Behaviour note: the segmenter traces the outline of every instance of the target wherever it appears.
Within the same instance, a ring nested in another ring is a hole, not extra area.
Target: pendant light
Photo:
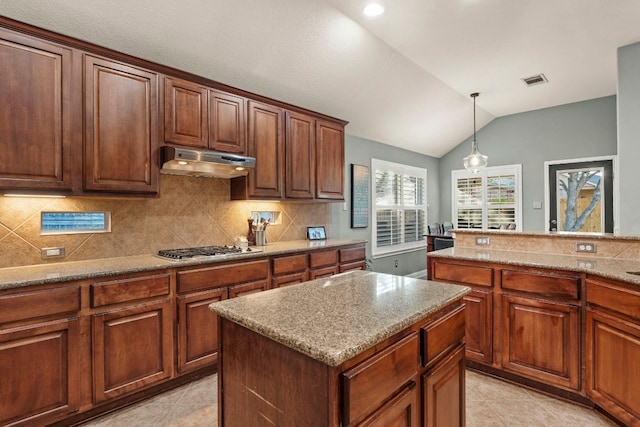
[[[478,173],[487,166],[488,156],[481,154],[478,150],[478,146],[476,138],[476,98],[480,94],[476,92],[469,95],[474,99],[474,110],[473,108],[474,116],[474,130],[472,144],[472,149],[470,155],[466,156],[463,160],[465,168],[469,171],[473,173]]]

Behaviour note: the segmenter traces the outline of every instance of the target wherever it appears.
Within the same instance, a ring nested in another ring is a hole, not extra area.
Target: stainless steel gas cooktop
[[[262,249],[252,248],[241,248],[234,246],[214,246],[208,246],[160,250],[157,255],[157,256],[168,260],[177,261],[203,257],[213,258],[224,257],[246,253],[253,253],[262,252]]]

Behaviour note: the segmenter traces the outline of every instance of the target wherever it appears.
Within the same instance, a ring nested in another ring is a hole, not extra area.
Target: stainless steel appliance
[[[211,258],[228,257],[235,255],[246,253],[255,253],[262,252],[262,250],[257,248],[241,248],[234,246],[215,246],[207,246],[186,248],[170,249],[160,250],[157,254],[158,257],[173,261],[177,261],[205,257]]]
[[[224,178],[232,178],[247,175],[249,169],[254,168],[256,159],[251,157],[228,153],[217,152],[208,150],[199,150],[166,146],[161,147],[161,173],[179,175],[185,175],[199,177]]]

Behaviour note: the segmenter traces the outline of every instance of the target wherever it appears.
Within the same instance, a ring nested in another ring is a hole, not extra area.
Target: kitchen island
[[[464,425],[464,306],[461,299],[470,289],[464,286],[454,286],[404,277],[361,271],[354,271],[289,287],[210,304],[210,309],[219,315],[219,425],[337,426],[364,425],[385,425],[402,420],[405,425]]]

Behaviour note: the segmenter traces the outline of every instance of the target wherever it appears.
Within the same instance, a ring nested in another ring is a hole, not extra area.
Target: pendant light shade
[[[479,93],[473,93],[470,95],[474,101],[473,117],[474,123],[474,130],[472,144],[472,149],[470,154],[463,159],[464,167],[469,171],[473,173],[478,173],[487,166],[488,156],[481,154],[478,150],[478,146],[476,138],[476,99],[479,95]]]

